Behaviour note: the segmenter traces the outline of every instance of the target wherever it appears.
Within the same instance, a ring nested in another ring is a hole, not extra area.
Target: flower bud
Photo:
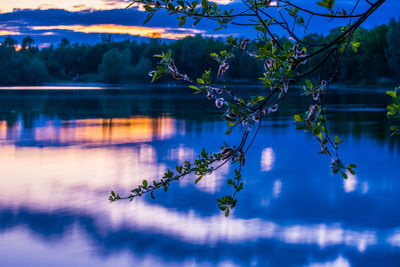
[[[273,67],[273,63],[274,63],[272,59],[267,59],[266,62],[268,69],[269,69]]]
[[[169,70],[174,73],[175,72],[177,72],[177,68],[174,63],[174,61],[172,58],[168,67]]]
[[[173,72],[175,73],[172,74],[173,78],[174,78],[178,80],[183,80],[183,78],[181,74]]]
[[[260,114],[259,113],[255,113],[253,117],[253,119],[256,123],[257,122],[260,120]]]
[[[238,115],[234,112],[229,112],[227,115],[227,117],[232,118],[234,118]]]
[[[217,75],[218,78],[222,77],[224,73],[228,70],[229,66],[229,64],[225,62],[222,62],[219,67],[219,69]]]
[[[245,49],[247,44],[249,41],[249,39],[247,38],[243,40],[240,45],[240,49],[244,50]]]
[[[289,84],[287,83],[285,83],[283,89],[285,93],[287,93],[289,89]]]
[[[269,111],[272,112],[276,112],[278,109],[278,104],[276,104],[274,105],[270,107],[269,106]]]
[[[315,90],[317,91],[313,91],[313,95],[312,96],[315,101],[317,101],[318,100],[320,95],[319,90]]]
[[[309,113],[306,120],[311,124],[311,122],[315,120],[317,114],[318,106],[316,105],[312,105],[310,109]]]
[[[216,99],[215,103],[218,108],[221,108],[224,104],[224,99],[223,98],[220,98]]]
[[[224,155],[230,153],[231,153],[232,149],[230,147],[226,147],[222,150],[221,154]]]

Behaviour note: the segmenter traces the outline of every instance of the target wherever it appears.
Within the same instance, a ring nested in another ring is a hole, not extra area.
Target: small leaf
[[[180,20],[179,26],[183,26],[186,22],[186,16],[184,17],[182,17],[181,22]]]
[[[125,8],[126,9],[130,8],[135,2],[136,1],[132,1],[132,2],[128,4]]]
[[[295,122],[299,122],[303,121],[303,118],[299,115],[297,114],[293,116],[293,117],[295,121]]]
[[[387,91],[386,94],[392,96],[390,97],[396,98],[397,95],[395,91]]]
[[[203,175],[201,175],[195,180],[195,184],[197,184],[203,177]]]
[[[143,23],[144,26],[149,20],[150,22],[150,20],[153,16],[155,13],[149,13],[146,17],[145,21]]]
[[[229,211],[230,211],[228,207],[225,212],[225,217],[228,217],[229,215]]]
[[[183,167],[181,166],[176,166],[176,170],[180,173],[182,173]]]
[[[200,78],[197,78],[196,81],[200,84],[205,84],[204,80]]]
[[[349,164],[347,167],[347,169],[353,169],[357,167],[355,164]]]
[[[143,6],[146,11],[149,12],[153,12],[153,8],[152,7],[148,5],[145,5]]]
[[[310,90],[311,89],[313,88],[313,85],[311,81],[307,79],[306,78],[306,83]]]
[[[335,136],[334,139],[335,143],[339,143],[340,140],[338,136]]]
[[[187,87],[189,87],[189,88],[199,91],[200,89],[198,87],[191,85]]]

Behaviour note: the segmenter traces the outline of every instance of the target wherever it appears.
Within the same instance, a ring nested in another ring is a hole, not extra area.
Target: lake
[[[203,147],[217,153],[224,141],[232,145],[240,142],[243,129],[239,128],[228,136],[224,134],[227,127],[214,103],[184,87],[159,86],[134,88],[49,88],[2,88],[0,95],[0,266],[289,266],[400,266],[400,137],[391,137],[385,109],[389,99],[383,91],[368,89],[332,89],[327,106],[330,131],[344,139],[339,151],[345,163],[356,163],[356,173],[345,180],[330,172],[330,158],[318,154],[319,146],[311,135],[295,129],[292,116],[307,109],[312,99],[294,91],[276,113],[265,121],[250,151],[243,171],[244,189],[238,195],[238,206],[227,219],[217,208],[217,198],[231,193],[232,188],[224,182],[226,177],[232,177],[234,166],[227,165],[195,185],[193,176],[172,185],[167,193],[163,191],[156,192],[154,200],[147,196],[134,200],[109,203],[108,196],[111,189],[126,195],[144,179],[151,180],[160,177],[166,169],[188,160],[193,160]],[[232,88],[251,95],[256,87]]]

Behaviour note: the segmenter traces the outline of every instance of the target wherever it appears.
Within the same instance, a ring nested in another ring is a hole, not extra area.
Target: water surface
[[[67,88],[7,88],[0,91],[0,266],[332,266],[400,266],[400,215],[397,210],[400,199],[400,138],[390,138],[384,107],[388,100],[382,91],[364,90],[332,90],[328,106],[331,131],[345,139],[340,149],[344,161],[357,164],[357,173],[346,181],[329,171],[330,159],[318,154],[318,143],[309,135],[295,129],[290,116],[305,109],[312,101],[295,91],[272,117],[264,123],[247,159],[244,171],[245,190],[238,194],[239,204],[228,220],[218,211],[216,199],[231,192],[224,179],[232,175],[233,167],[227,166],[195,185],[191,176],[173,185],[167,193],[157,191],[155,201],[147,196],[132,202],[108,203],[107,198],[111,188],[126,194],[144,179],[159,178],[166,169],[188,160],[193,160],[203,147],[218,152],[222,143],[237,144],[241,137],[241,128],[225,137],[226,127],[213,103],[183,87],[155,87],[135,89]],[[235,89],[252,93],[255,87]]]

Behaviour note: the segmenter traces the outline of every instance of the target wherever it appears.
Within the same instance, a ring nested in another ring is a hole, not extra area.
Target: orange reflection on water
[[[6,121],[0,121],[0,139],[5,139],[7,136],[7,125]]]
[[[163,140],[173,137],[176,133],[176,122],[174,119],[167,117],[153,118],[141,116],[136,116],[129,118],[106,118],[86,119],[63,122],[61,127],[56,125],[54,121],[51,121],[44,126],[35,128],[34,139],[38,142],[57,142],[63,144],[84,144],[88,145],[105,144],[120,144],[125,143],[148,142],[155,140]]]
[[[172,118],[165,116],[154,118],[143,116],[137,116],[129,118],[97,119],[86,119],[66,121],[48,120],[43,124],[40,120],[33,122],[33,127],[28,128],[23,125],[31,123],[20,120],[12,126],[5,121],[0,121],[0,138],[7,141],[0,148],[0,164],[1,174],[0,185],[2,192],[0,199],[0,204],[10,203],[41,207],[49,206],[54,207],[70,198],[72,192],[76,192],[72,205],[78,204],[78,200],[82,201],[86,199],[85,194],[89,191],[103,191],[99,196],[102,200],[96,199],[96,202],[104,201],[107,191],[113,188],[130,188],[136,186],[145,178],[158,179],[166,169],[165,164],[157,162],[157,151],[152,145],[142,143],[171,138],[176,134],[176,121]],[[139,143],[135,146],[123,147],[116,149],[107,145]],[[37,144],[37,146],[16,146],[20,141]],[[17,201],[11,196],[20,196]]]

